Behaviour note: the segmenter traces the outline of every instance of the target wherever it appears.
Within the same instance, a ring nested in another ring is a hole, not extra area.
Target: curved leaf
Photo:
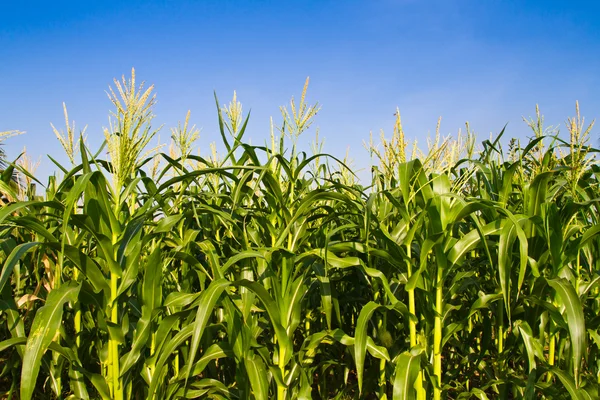
[[[393,388],[393,400],[412,400],[416,398],[416,394],[414,390],[414,384],[418,376],[420,369],[420,362],[422,351],[422,349],[418,348],[402,353],[396,361],[395,374]]]
[[[23,357],[23,362],[21,374],[21,399],[26,400],[30,400],[33,394],[43,355],[52,342],[58,331],[62,320],[63,311],[63,307],[66,302],[75,302],[80,289],[80,285],[68,284],[50,292],[45,305],[38,310],[33,321]]]
[[[579,381],[580,369],[583,356],[583,352],[586,347],[586,336],[585,321],[583,312],[583,308],[575,290],[569,281],[563,278],[549,279],[548,284],[554,289],[560,298],[565,308],[573,352],[573,373],[575,381],[575,386],[579,388]]]

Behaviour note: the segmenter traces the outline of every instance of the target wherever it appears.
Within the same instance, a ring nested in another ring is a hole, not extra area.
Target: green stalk
[[[417,400],[423,400],[427,397],[423,386],[423,380],[422,371],[419,371],[415,385],[415,389],[417,393]],[[409,320],[410,343],[411,349],[417,345],[416,330],[416,322],[410,318]],[[409,302],[409,314],[416,316],[415,296],[414,289],[407,290],[408,294]],[[411,253],[411,247],[410,242],[407,246],[407,270],[408,278],[410,278],[412,274]]]
[[[555,345],[556,345],[554,336],[550,334],[549,343],[548,364],[551,366],[555,365],[554,364],[555,356]],[[547,376],[546,381],[549,382],[552,380],[552,373],[548,372]]]
[[[503,299],[500,299],[497,304],[497,313],[496,317],[497,333],[497,341],[498,357],[500,358],[503,352],[504,338],[504,303]],[[508,385],[502,382],[499,389],[500,394],[499,398],[506,399],[508,395]],[[498,365],[500,376],[502,379],[504,376],[504,366],[501,364]]]
[[[577,275],[576,284],[575,288],[577,293],[579,293],[579,290],[581,278],[581,271],[580,256],[580,252],[577,253],[576,262],[576,269]]]
[[[473,326],[473,320],[471,316],[469,317],[468,318],[468,335],[469,337],[472,332]],[[471,387],[470,382],[470,378],[469,376],[466,380],[465,386],[467,390],[470,390]],[[471,353],[473,353],[473,350],[471,346],[469,349],[470,354]]]
[[[378,384],[379,388],[378,394],[378,398],[381,399],[387,400],[387,396],[386,392],[387,387],[386,383],[385,370],[386,363],[385,359],[381,359],[379,367],[379,380]],[[387,327],[387,315],[382,316],[377,316],[377,330],[379,336],[383,335]],[[374,298],[376,302],[380,296],[380,291],[376,291]]]
[[[56,386],[57,400],[62,400],[62,378],[59,374],[56,378]],[[59,359],[61,356],[55,352],[52,355],[54,365],[58,365]]]
[[[77,349],[81,348],[81,325],[82,321],[81,306],[79,299],[73,306],[75,311],[74,320],[74,328],[75,332],[76,340],[75,339]],[[77,282],[79,279],[79,270],[74,267],[73,270],[73,280]]]
[[[109,374],[112,382],[113,400],[124,400],[122,383],[120,377],[119,354],[119,346],[118,342],[109,336],[109,366],[110,370]],[[118,306],[117,301],[118,281],[118,277],[115,273],[111,271],[110,276],[111,281],[110,286],[111,293],[110,300],[110,319],[111,323],[118,325]],[[118,193],[115,200],[115,215],[118,216],[120,205],[120,193]],[[116,233],[113,233],[112,242],[114,246],[118,240]]]
[[[473,320],[474,316],[469,316],[468,319],[468,331],[469,337],[472,332],[473,328]],[[467,390],[471,390],[470,378],[469,376],[466,380],[466,384],[465,385]],[[477,256],[477,253],[474,249],[471,252],[471,256],[474,260]],[[476,278],[480,278],[479,273],[475,273]],[[474,352],[472,347],[470,347],[469,352],[472,353]],[[478,343],[480,338],[476,338],[476,343]],[[477,347],[479,347],[478,344]]]
[[[560,364],[560,361],[564,359],[563,355],[565,348],[566,343],[565,338],[561,337],[560,332],[555,333],[555,338],[558,348],[557,360]]]
[[[552,319],[550,319],[548,333],[549,341],[548,363],[551,367],[555,365],[556,349],[556,336],[552,332],[554,327],[554,323]],[[549,371],[546,378],[547,382],[551,382],[553,374]],[[555,302],[552,303],[556,306]]]
[[[285,379],[285,359],[286,353],[285,355],[285,350],[281,344],[280,343],[279,350],[279,356],[278,365],[280,369],[281,373],[282,379]],[[286,398],[286,390],[285,386],[281,386],[278,382],[277,387],[277,400],[285,400]]]
[[[496,320],[497,326],[497,341],[498,355],[501,355],[503,352],[503,337],[504,333],[503,320],[503,314],[502,303],[500,300],[498,303],[498,307],[497,322]]]
[[[155,353],[156,349],[156,332],[152,332],[151,337],[150,356],[153,357]],[[150,373],[150,377],[154,375],[155,368],[155,364],[154,363],[148,366],[148,368]]]
[[[111,373],[113,388],[113,400],[123,400],[123,393],[121,383],[119,376],[119,346],[117,341],[109,337],[109,352]],[[118,285],[118,278],[115,274],[111,272],[111,322],[118,325],[118,310],[116,298]]]
[[[409,320],[410,344],[411,348],[416,346],[416,322],[410,318]],[[407,290],[408,294],[409,304],[409,312],[416,317],[416,311],[415,302],[414,289]],[[410,245],[407,245],[407,254],[408,258],[407,267],[407,273],[409,280],[412,275],[412,268],[410,255],[411,253]]]
[[[74,327],[76,339],[76,345],[79,350],[81,343],[81,317],[82,319],[81,312],[81,306],[78,300],[74,305],[75,310],[74,323]],[[79,271],[75,268],[73,272],[73,280],[78,282]]]
[[[438,387],[434,387],[434,400],[441,400],[442,370],[441,348],[442,336],[442,326],[443,304],[443,274],[446,260],[442,248],[438,245],[436,249],[437,275],[436,273],[436,314],[434,324],[434,374],[437,378]]]
[[[386,360],[382,358],[380,361],[380,365],[379,386],[379,393],[378,398],[381,400],[387,400],[386,386],[386,382],[385,371]]]
[[[441,385],[442,381],[441,377],[442,371],[441,350],[442,332],[442,326],[441,315],[443,311],[442,306],[442,288],[439,284],[436,288],[436,313],[434,325],[434,374],[437,379],[438,387],[434,387],[434,400],[441,400]],[[440,268],[438,266],[438,273],[440,272]]]
[[[309,336],[311,331],[310,330],[310,315],[308,312],[305,317],[305,336],[307,337]]]

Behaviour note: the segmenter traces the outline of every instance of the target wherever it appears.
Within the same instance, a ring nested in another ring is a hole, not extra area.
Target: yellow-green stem
[[[579,293],[580,282],[581,278],[581,269],[580,258],[580,254],[578,251],[576,259],[576,271],[577,273],[576,286],[575,288],[577,293]]]
[[[436,290],[436,313],[434,325],[434,374],[437,379],[438,387],[434,387],[434,400],[441,400],[442,369],[441,352],[442,330],[442,325],[441,316],[443,312],[443,306],[442,302],[443,296],[441,284],[438,283]],[[441,274],[441,268],[438,268],[438,274]]]
[[[443,278],[445,262],[445,256],[442,249],[438,246],[436,249],[436,261],[437,265],[436,284],[436,302],[435,306],[436,310],[436,314],[434,324],[434,341],[433,345],[434,355],[434,375],[436,376],[438,385],[434,389],[434,400],[441,400],[442,372],[442,348],[441,344],[442,340],[442,326],[443,304]]]
[[[284,347],[280,345],[279,350],[279,358],[278,363],[281,373],[282,379],[285,379],[285,356],[286,356]],[[280,384],[277,384],[277,400],[285,400],[286,398],[286,390],[285,386],[281,386]]]
[[[81,344],[81,306],[78,300],[74,305],[75,312],[74,321],[74,327],[75,331],[76,343],[77,348],[79,348]],[[73,271],[73,277],[74,281],[78,281],[79,271],[75,268]]]
[[[500,326],[498,326],[498,352],[500,355],[503,351],[503,328],[500,324]]]
[[[381,400],[387,400],[386,385],[385,368],[386,360],[382,358],[380,361],[380,366],[379,387],[379,394],[378,398]]]
[[[409,319],[410,346],[412,347],[416,346],[416,323],[413,319]],[[416,317],[416,311],[415,302],[414,289],[409,289],[408,291],[409,313]],[[412,275],[412,268],[410,256],[411,252],[410,245],[407,245],[407,254],[408,258],[407,267],[407,273],[409,280]]]
[[[503,327],[504,319],[504,304],[503,300],[498,301],[497,312],[496,322],[497,326],[497,341],[498,355],[502,354],[503,350],[503,346],[504,326]]]
[[[497,313],[496,317],[497,333],[497,345],[499,359],[503,352],[504,332],[504,301],[501,299],[497,304]],[[507,399],[509,386],[505,383],[499,384],[499,390],[500,394],[499,398],[503,399]],[[499,368],[499,372],[502,379],[504,376],[504,365],[500,363]]]
[[[379,384],[379,399],[387,399],[386,389],[385,364],[385,359],[381,359],[379,369],[380,367],[379,381],[378,386]],[[377,320],[377,327],[378,335],[383,335],[387,328],[387,315],[384,314],[383,317],[378,315]],[[379,292],[377,292],[375,297],[379,297]]]
[[[423,380],[422,371],[419,371],[417,379],[415,383],[415,388],[417,395],[417,400],[423,400],[427,397],[423,386]],[[413,319],[409,319],[410,346],[412,348],[417,345],[416,332],[416,323]],[[409,313],[416,318],[416,314],[415,297],[414,289],[407,290],[408,294],[409,302]],[[412,269],[411,248],[410,244],[407,244],[407,256],[408,260],[407,267],[408,278],[410,278],[412,274]]]
[[[122,389],[119,370],[120,370],[119,363],[119,346],[117,341],[110,337],[109,341],[111,373],[113,388],[113,400],[123,400],[123,391]],[[111,273],[111,322],[118,325],[118,307],[116,299],[118,283],[118,279],[115,273]]]
[[[113,400],[124,400],[122,384],[120,377],[119,346],[118,342],[109,336],[109,366],[110,370],[109,374],[112,380]],[[118,285],[118,275],[111,271],[110,276],[111,283],[110,284],[111,293],[110,300],[110,322],[118,326],[118,303],[117,299]],[[120,193],[117,193],[115,200],[115,215],[118,220],[120,209]],[[118,241],[118,236],[116,232],[113,232],[112,239],[112,244],[116,245]]]
[[[156,348],[156,332],[153,332],[151,335],[151,342],[150,355],[153,356],[154,356]],[[149,367],[150,375],[153,376],[154,376],[154,372],[155,368],[154,369],[154,364],[151,364]]]
[[[548,362],[549,366],[553,366],[555,362],[555,348],[556,344],[555,337],[552,333],[553,326],[553,322],[551,321],[550,320],[549,335],[549,343]],[[552,379],[552,373],[548,372],[546,379],[549,383]]]

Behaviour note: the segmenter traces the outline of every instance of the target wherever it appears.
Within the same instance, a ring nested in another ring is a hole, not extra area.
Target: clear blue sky
[[[164,143],[170,130],[191,109],[193,122],[203,129],[199,145],[205,155],[210,142],[219,140],[213,96],[214,89],[224,104],[236,89],[245,109],[252,109],[248,140],[261,145],[268,136],[269,116],[280,122],[278,106],[286,104],[292,95],[299,95],[306,76],[310,76],[309,101],[319,101],[323,108],[315,123],[326,140],[325,151],[342,157],[348,145],[358,167],[366,167],[369,157],[362,144],[371,131],[391,133],[395,108],[399,106],[408,138],[417,138],[423,145],[428,132],[434,133],[437,117],[442,116],[442,134],[456,133],[467,120],[482,139],[509,123],[507,135],[523,138],[530,133],[520,117],[533,115],[538,102],[548,124],[564,126],[565,119],[573,114],[575,101],[580,100],[582,112],[589,121],[600,113],[600,6],[594,1],[420,1],[412,0],[325,1],[0,1],[0,130],[19,129],[28,133],[5,142],[5,151],[14,158],[25,144],[32,155],[45,155],[39,176],[47,176],[53,168],[45,153],[66,161],[49,125],[63,126],[62,102],[66,102],[71,117],[79,128],[89,124],[88,138],[93,147],[100,144],[111,104],[104,93],[113,79],[136,68],[138,79],[155,84],[158,99],[156,125],[165,124],[161,137]],[[313,131],[301,140],[306,145],[313,139]]]

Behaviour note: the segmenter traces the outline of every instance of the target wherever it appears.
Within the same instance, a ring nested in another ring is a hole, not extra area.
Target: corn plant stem
[[[123,390],[120,377],[119,356],[119,346],[117,341],[113,338],[109,336],[109,366],[110,370],[109,374],[112,380],[113,400],[123,400]],[[117,300],[118,282],[118,277],[112,270],[110,273],[110,287],[111,291],[110,302],[110,319],[111,323],[118,325],[118,304]],[[115,199],[115,214],[118,218],[121,202],[120,195],[118,194]],[[118,238],[115,232],[113,234],[112,241],[113,245],[116,245]]]
[[[433,345],[434,357],[434,374],[437,380],[437,387],[434,387],[434,400],[441,400],[442,370],[441,348],[442,336],[442,326],[443,304],[443,274],[444,272],[443,263],[440,258],[442,251],[440,250],[436,251],[437,255],[437,265],[436,290],[436,305],[435,303],[436,313],[434,323],[434,341]]]
[[[417,395],[417,400],[424,400],[426,396],[423,386],[423,380],[422,371],[419,371],[415,384],[415,388]],[[417,345],[416,332],[416,322],[412,319],[409,320],[410,344],[411,348]],[[407,290],[408,294],[409,302],[409,313],[416,317],[415,294],[413,289]],[[409,242],[407,245],[407,270],[408,278],[410,278],[412,274],[411,244]]]
[[[498,301],[497,306],[496,320],[497,328],[497,347],[499,357],[503,352],[503,338],[504,326],[503,328],[504,320],[504,302],[502,299]]]
[[[576,270],[577,276],[575,288],[577,293],[579,293],[580,284],[581,280],[581,271],[580,256],[580,252],[577,253],[576,262]]]
[[[79,303],[78,302],[75,306],[74,327],[75,331],[76,339],[75,338],[77,348],[80,348],[81,344],[81,317],[82,319],[81,312],[81,308]]]
[[[151,340],[150,355],[151,357],[154,356],[156,349],[156,332],[153,332],[151,335]],[[148,367],[150,374],[150,376],[154,376],[155,364],[152,364]]]
[[[74,305],[75,312],[74,319],[74,326],[75,334],[76,340],[75,338],[77,348],[81,347],[81,340],[80,336],[81,330],[81,306],[78,300]],[[73,271],[73,280],[78,282],[79,274],[78,269],[74,268]]]
[[[54,278],[53,287],[56,289],[60,288],[63,265],[63,252],[60,253],[58,263],[57,261],[56,266],[54,274]]]
[[[412,318],[409,322],[410,342],[411,348],[416,346],[417,342],[416,337],[416,322]],[[409,310],[410,314],[416,316],[415,304],[414,289],[410,289],[412,290],[408,290],[409,304]],[[410,277],[410,273],[408,276]]]
[[[62,378],[59,374],[57,377],[56,375],[55,385],[57,397],[57,400],[61,400],[63,399],[62,394]],[[58,365],[59,359],[61,357],[58,353],[53,353],[52,356],[54,365]]]
[[[565,342],[564,344],[564,340],[565,339],[560,336],[560,332],[555,333],[555,339],[558,349],[558,351],[556,355],[555,364],[558,360],[558,364],[562,358]]]
[[[548,352],[548,365],[554,366],[555,362],[556,340],[555,335],[551,332],[553,332],[554,324],[552,320],[549,321],[548,335],[549,339]],[[553,375],[551,372],[548,372],[546,379],[547,382],[551,382]]]
[[[68,238],[65,233],[63,233],[62,242],[62,251],[60,252],[58,261],[56,265],[56,269],[54,277],[54,289],[60,288],[61,284],[62,277],[62,273],[64,266],[64,245]],[[58,395],[59,400],[62,397],[60,396],[62,385],[61,378],[59,375],[56,379],[56,383]],[[54,339],[60,345],[60,333],[56,332]],[[53,357],[55,364],[58,357],[57,353],[53,353]],[[77,333],[77,327],[75,327],[76,331]],[[18,288],[20,285],[17,285]]]
[[[285,350],[282,345],[280,345],[279,350],[279,358],[278,363],[281,373],[282,379],[285,379]],[[277,400],[285,400],[286,398],[286,388],[278,383],[277,386]]]
[[[548,363],[551,367],[552,366],[554,365],[555,353],[555,338],[552,334],[549,339],[549,344]],[[548,371],[547,378],[547,382],[550,382],[552,379],[552,373]]]
[[[442,305],[442,287],[438,285],[436,289],[436,312],[440,314],[436,314],[434,324],[434,344],[433,342],[434,350],[434,374],[437,380],[438,386],[434,388],[434,400],[441,400],[441,385],[442,381],[441,376],[442,371],[441,352],[442,328],[441,313],[443,312]]]
[[[473,318],[474,317],[470,316],[468,318],[468,332],[469,336],[471,335],[473,327]],[[469,376],[466,380],[465,387],[468,389],[466,390],[470,390],[471,387],[470,382],[470,378]],[[473,350],[472,347],[471,346],[469,350],[472,354]]]
[[[504,301],[501,299],[497,304],[496,324],[497,326],[497,340],[498,358],[500,359],[502,355],[503,351],[504,343]],[[499,389],[501,399],[506,399],[508,395],[508,385],[504,383],[501,383]],[[504,378],[504,366],[502,362],[498,366],[499,370],[500,378]]]
[[[378,395],[379,399],[387,399],[386,392],[385,364],[385,359],[381,359],[379,367],[380,370],[378,386]],[[385,316],[378,315],[376,325],[378,334],[382,335],[384,330],[385,331],[387,323]],[[374,301],[378,301],[381,296],[379,291],[376,291],[374,297]]]
[[[416,346],[416,322],[412,319],[410,319],[409,322],[410,344],[411,348]],[[408,292],[409,310],[410,314],[416,317],[416,311],[415,302],[414,289],[410,289],[406,291]],[[410,259],[410,245],[407,245],[407,255],[409,260],[407,263],[408,270],[407,273],[409,279],[412,275],[412,267]]]
[[[379,387],[379,393],[378,398],[381,400],[387,400],[386,385],[386,379],[385,372],[386,360],[382,358],[380,361],[380,366]]]
[[[119,353],[118,342],[111,337],[109,340],[109,346],[110,354],[109,352],[111,372],[113,387],[113,400],[123,400],[123,394],[121,384],[119,377]],[[117,288],[117,275],[111,272],[111,322],[118,325],[118,310],[116,298]]]

